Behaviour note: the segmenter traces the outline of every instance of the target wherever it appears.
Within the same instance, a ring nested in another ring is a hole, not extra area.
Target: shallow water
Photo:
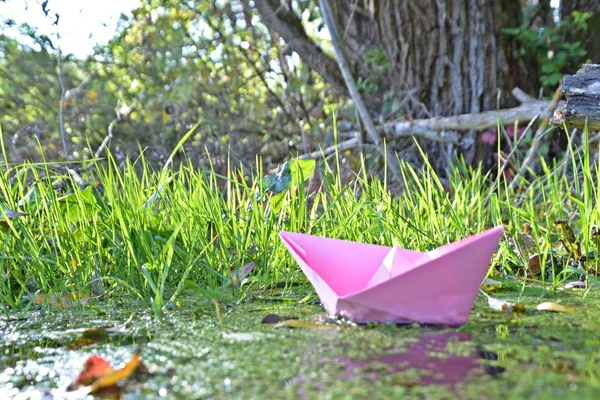
[[[238,304],[220,304],[218,313],[213,303],[201,301],[167,311],[158,319],[142,306],[127,307],[96,303],[79,310],[59,311],[44,307],[24,315],[10,314],[0,317],[0,398],[79,398],[66,389],[78,375],[86,359],[93,354],[100,354],[117,367],[127,362],[138,344],[148,373],[129,380],[121,392],[121,398],[360,398],[404,395],[416,398],[598,398],[600,394],[600,297],[594,292],[550,293],[535,289],[520,298],[526,307],[526,313],[508,315],[488,308],[484,299],[479,299],[468,324],[460,328],[383,325],[355,325],[344,321],[327,319],[318,303],[300,304],[301,295],[270,296],[268,300],[246,300]],[[260,321],[268,314],[297,317],[301,320],[331,326],[335,329],[298,329],[278,328]],[[78,339],[82,334],[81,329],[123,324],[133,312],[134,318],[127,326],[85,335],[103,340],[84,346]],[[533,311],[535,304],[551,301],[572,306],[577,312],[570,314],[544,313]],[[494,295],[515,301],[516,294],[508,292]]]

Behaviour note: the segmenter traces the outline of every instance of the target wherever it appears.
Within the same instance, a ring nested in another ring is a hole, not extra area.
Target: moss
[[[119,333],[110,333],[105,341],[77,349],[69,349],[68,345],[76,339],[76,334],[65,332],[69,329],[118,324],[126,320],[131,310],[114,311],[111,304],[95,304],[92,308],[59,312],[49,309],[31,312],[22,320],[9,315],[0,319],[0,349],[3,370],[0,374],[0,386],[15,393],[42,393],[63,388],[75,377],[89,354],[102,354],[115,364],[126,361],[138,342],[144,342],[142,357],[152,375],[143,382],[133,382],[127,388],[128,398],[158,398],[160,388],[174,397],[239,398],[263,398],[267,395],[277,398],[359,398],[377,396],[445,399],[450,398],[593,398],[600,395],[600,340],[596,334],[600,331],[599,294],[594,292],[549,293],[534,287],[520,296],[515,292],[500,293],[495,296],[525,304],[526,312],[511,315],[488,309],[484,299],[478,299],[469,323],[460,328],[383,325],[356,326],[343,322],[337,330],[302,330],[274,329],[272,325],[261,324],[262,317],[271,313],[331,324],[319,305],[298,304],[301,296],[290,302],[246,301],[241,304],[221,305],[222,322],[217,318],[214,305],[207,302],[170,311],[158,319],[146,313],[137,314],[127,329]],[[577,312],[570,314],[543,313],[534,311],[535,305],[543,301],[553,301],[575,308]],[[465,368],[465,376],[455,374],[458,369]]]

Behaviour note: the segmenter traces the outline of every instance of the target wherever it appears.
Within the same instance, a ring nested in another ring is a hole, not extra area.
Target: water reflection
[[[407,344],[397,352],[389,351],[385,354],[363,359],[342,358],[338,360],[344,364],[344,370],[342,378],[346,380],[355,379],[379,379],[381,374],[388,375],[398,373],[413,371],[417,372],[417,384],[425,385],[432,384],[454,384],[462,382],[470,376],[489,374],[490,375],[497,375],[505,370],[501,367],[490,365],[481,362],[481,360],[497,360],[497,354],[486,351],[480,346],[471,345],[471,336],[464,333],[449,332],[445,333],[425,334],[416,341]],[[385,366],[384,370],[378,367]]]

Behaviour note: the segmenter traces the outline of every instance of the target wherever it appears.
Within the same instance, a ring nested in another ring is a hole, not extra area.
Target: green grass
[[[280,230],[289,230],[365,242],[427,250],[504,222],[510,235],[516,234],[529,221],[544,271],[533,278],[555,288],[574,274],[560,273],[572,264],[565,250],[554,245],[561,236],[551,225],[555,219],[566,219],[573,228],[585,254],[599,252],[589,231],[598,221],[598,165],[590,165],[590,148],[573,149],[565,171],[564,161],[542,166],[544,171],[510,192],[505,181],[492,182],[498,177],[458,162],[450,172],[449,187],[444,187],[428,164],[419,172],[402,162],[402,170],[408,189],[395,198],[386,188],[386,182],[369,176],[363,169],[349,182],[341,180],[339,155],[331,162],[319,166],[306,184],[293,186],[308,177],[293,178],[280,206],[275,207],[266,192],[260,159],[250,177],[241,169],[231,168],[224,177],[210,169],[198,169],[187,161],[173,169],[171,160],[186,138],[175,148],[165,168],[154,172],[143,156],[120,165],[110,156],[104,161],[96,160],[82,167],[84,179],[98,183],[81,190],[68,172],[51,163],[12,165],[6,164],[0,180],[0,195],[6,208],[27,213],[24,217],[6,219],[6,228],[0,231],[1,248],[0,261],[0,300],[8,307],[18,309],[32,304],[22,300],[40,293],[92,295],[93,276],[100,276],[104,285],[104,297],[122,297],[142,300],[157,313],[184,291],[196,293],[200,296],[215,297],[225,288],[237,296],[257,285],[278,282],[306,282],[277,236]],[[519,256],[504,237],[494,261],[495,268],[507,276],[527,269],[528,261]],[[254,262],[257,267],[240,288],[230,274],[247,262]],[[61,179],[63,188],[55,188]]]

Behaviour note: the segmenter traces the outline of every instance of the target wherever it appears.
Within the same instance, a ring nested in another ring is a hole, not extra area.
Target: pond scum
[[[4,313],[1,322],[2,349],[0,384],[11,395],[35,396],[66,388],[91,354],[102,354],[114,365],[123,367],[139,344],[146,372],[123,384],[130,396],[155,397],[166,391],[180,397],[258,398],[268,392],[281,397],[334,398],[380,394],[410,394],[427,398],[482,398],[549,397],[574,394],[588,398],[598,390],[597,296],[595,292],[598,252],[598,163],[591,161],[589,147],[570,150],[571,158],[547,166],[542,159],[542,171],[512,190],[502,177],[457,162],[444,185],[428,165],[420,172],[401,162],[406,191],[392,196],[386,180],[370,176],[365,165],[350,179],[342,179],[340,153],[317,169],[313,161],[294,159],[269,176],[263,172],[259,160],[252,174],[232,166],[224,177],[211,169],[199,169],[185,161],[173,168],[171,160],[183,145],[184,137],[162,169],[154,172],[143,157],[118,164],[112,156],[79,164],[6,164],[0,183],[3,206],[0,296]],[[524,310],[490,310],[486,296],[479,297],[468,323],[460,329],[386,325],[357,327],[347,321],[325,320],[315,294],[277,237],[284,230],[425,251],[500,224],[507,226],[488,275],[502,284],[495,295]],[[81,333],[66,330],[121,325],[134,310],[136,315],[121,331],[106,333],[100,341],[74,349],[68,345]],[[306,321],[293,330],[261,324],[261,319],[271,312]],[[446,379],[436,368],[448,357],[473,373]],[[535,305],[546,301],[571,306],[573,313],[550,314],[535,311]],[[416,353],[434,357],[417,368],[406,368]],[[583,288],[563,290],[570,281]],[[315,325],[332,325],[335,329],[314,329]]]

